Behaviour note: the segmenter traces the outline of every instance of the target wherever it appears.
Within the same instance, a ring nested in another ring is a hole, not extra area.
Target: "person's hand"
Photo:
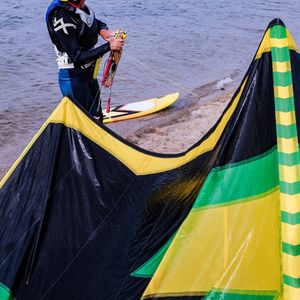
[[[106,41],[110,41],[109,40],[113,35],[114,37],[115,32],[110,30],[104,29],[103,28],[100,32],[101,37]]]
[[[109,41],[111,50],[114,51],[121,51],[124,44],[124,40],[121,38],[111,38]]]

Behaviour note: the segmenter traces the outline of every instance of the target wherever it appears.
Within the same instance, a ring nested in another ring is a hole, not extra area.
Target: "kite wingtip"
[[[268,28],[270,28],[276,25],[280,25],[285,27],[285,25],[281,19],[280,18],[276,18],[272,20],[269,24]]]

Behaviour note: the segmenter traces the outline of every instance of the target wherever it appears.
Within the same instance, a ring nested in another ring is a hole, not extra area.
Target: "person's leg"
[[[60,69],[59,72],[58,76],[59,84],[60,89],[63,96],[71,96],[73,99],[74,97],[73,93],[70,79],[70,75],[68,69]]]
[[[69,96],[73,99],[77,101],[80,105],[92,115],[97,117],[102,123],[103,117],[101,103],[99,105],[100,98],[100,89],[98,81],[96,80],[89,79],[88,74],[84,71],[69,69],[61,69],[59,72],[59,83],[61,91],[63,96]],[[100,110],[98,112],[98,105]]]
[[[79,70],[67,69],[61,69],[59,72],[59,83],[61,91],[63,96],[69,96],[80,104],[84,109],[89,110],[89,98],[90,90],[89,86],[88,81],[84,73]]]
[[[71,83],[73,94],[74,99],[86,110],[89,111],[89,104],[88,106],[89,100],[89,88],[88,84],[84,79],[80,80],[79,78],[73,78],[72,80],[71,78]]]

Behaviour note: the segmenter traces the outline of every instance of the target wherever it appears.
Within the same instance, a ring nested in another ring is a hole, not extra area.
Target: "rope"
[[[172,80],[163,75],[159,72],[151,68],[135,58],[127,53],[123,50],[122,52],[130,59],[137,64],[159,76],[160,78],[165,80],[169,82],[173,85],[182,89],[191,94],[199,99],[201,97],[190,89],[184,86],[179,83]],[[152,76],[150,75],[149,75],[150,77]]]
[[[154,224],[152,229],[145,242],[141,248],[140,250],[140,254],[138,255],[137,256],[134,262],[131,266],[130,268],[133,272],[136,267],[137,263],[145,249],[157,226],[159,222],[163,216],[167,207],[167,203],[166,203],[163,208],[159,216]],[[118,290],[116,295],[113,299],[113,300],[117,300],[119,296],[120,292],[122,292],[122,290],[131,274],[131,272],[128,272],[127,276],[124,279]]]
[[[122,49],[122,54],[126,56],[133,62],[137,65],[141,67],[142,70],[148,77],[152,79],[157,79],[153,76],[152,76],[148,73],[145,71],[149,71],[155,74],[162,79],[183,90],[194,96],[198,99],[200,99],[200,96],[197,94],[191,89],[186,87],[179,83],[174,81],[163,75],[159,72],[153,69],[145,64],[139,60],[130,55],[126,52],[123,50]],[[99,89],[89,111],[90,112],[94,104],[99,92],[100,92],[100,98],[102,93],[101,91],[102,89],[103,88],[99,87]],[[101,100],[99,100],[99,103],[101,103]],[[100,82],[100,86],[103,86],[101,84]],[[98,107],[99,109],[99,104]]]
[[[80,255],[82,252],[88,245],[93,239],[99,230],[111,215],[121,200],[127,193],[135,181],[137,177],[133,177],[133,178],[129,183],[115,203],[105,217],[90,235],[88,238],[73,257],[69,263],[55,280],[50,285],[44,293],[40,299],[41,299],[45,298],[54,287],[57,283],[69,269]],[[48,199],[58,187],[63,180],[70,174],[72,170],[78,166],[81,162],[85,155],[85,153],[83,153],[80,157],[77,162],[76,161],[64,176],[55,186],[51,192],[48,196]],[[91,143],[90,145],[86,145],[86,148],[89,150],[91,146]]]
[[[95,236],[98,231],[111,215],[115,208],[116,208],[120,201],[126,194],[134,182],[136,178],[133,178],[124,191],[118,199],[114,205],[103,220],[96,228],[91,234],[89,237],[83,245],[73,257],[71,261],[65,268],[57,278],[49,287],[40,299],[41,299],[45,298],[57,283],[69,269],[80,255],[84,249],[88,246],[89,242],[93,240]]]

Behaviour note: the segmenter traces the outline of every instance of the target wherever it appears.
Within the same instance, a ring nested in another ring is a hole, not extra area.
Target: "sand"
[[[166,153],[170,154],[179,153],[187,150],[202,138],[216,122],[224,110],[232,96],[232,91],[219,96],[208,103],[198,105],[191,110],[184,113],[182,115],[169,125],[153,127],[143,131],[141,134],[134,133],[136,134],[129,135],[127,139],[142,148],[159,153]]]
[[[165,153],[169,154],[182,152],[188,149],[201,139],[215,123],[222,113],[231,98],[236,87],[232,86],[231,87],[218,89],[213,92],[207,87],[207,91],[202,87],[198,94],[199,98],[193,96],[188,96],[183,100],[174,108],[169,108],[162,112],[143,118],[115,123],[108,126],[112,131],[117,133],[127,140],[137,145],[142,148],[159,153]],[[14,153],[1,153],[1,156],[5,158],[2,162],[0,170],[0,179],[2,179],[13,163],[21,153],[23,148],[30,141],[20,141]],[[188,97],[194,98],[187,102],[191,105],[185,106]]]

